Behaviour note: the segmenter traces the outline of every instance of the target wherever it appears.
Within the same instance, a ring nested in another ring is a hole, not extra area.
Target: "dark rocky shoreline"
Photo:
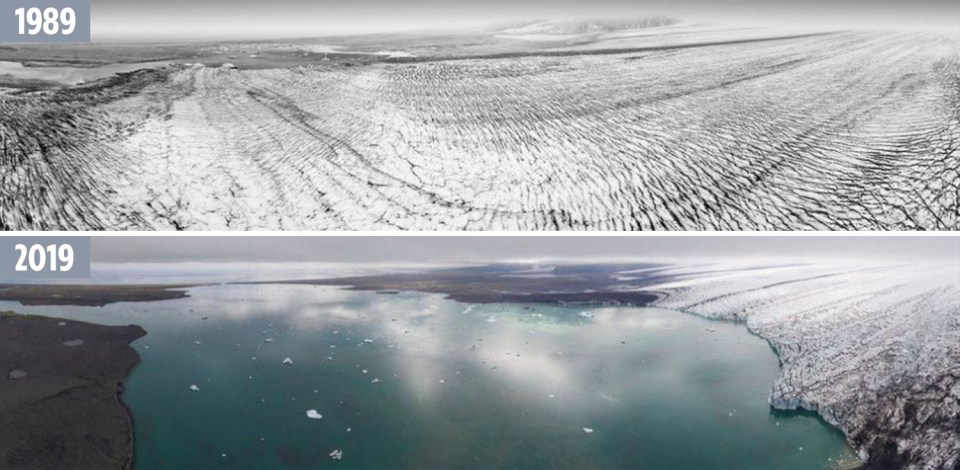
[[[403,273],[339,278],[279,281],[273,283],[339,286],[351,290],[361,290],[382,293],[396,293],[402,291],[413,291],[445,295],[449,299],[464,303],[521,303],[568,304],[647,305],[663,297],[663,293],[649,290],[637,291],[635,285],[648,284],[655,280],[664,281],[663,277],[651,271],[628,282],[623,282],[611,277],[610,273],[619,270],[651,269],[660,266],[655,264],[634,264],[555,266],[549,272],[523,271],[530,266],[505,264],[485,266],[437,270],[414,273]]]
[[[189,296],[186,289],[195,285],[105,285],[54,284],[50,285],[36,284],[0,284],[0,301],[16,301],[24,305],[61,305],[94,306],[101,307],[110,303],[123,302],[138,302],[162,300],[181,298]]]
[[[133,425],[130,413],[119,397],[125,380],[139,362],[139,356],[128,344],[146,334],[140,326],[104,326],[70,320],[5,312],[0,314],[0,460],[0,469],[127,469],[132,467],[134,451]]]

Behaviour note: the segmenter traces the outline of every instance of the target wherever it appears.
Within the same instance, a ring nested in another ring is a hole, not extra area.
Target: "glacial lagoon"
[[[433,294],[357,292],[330,287],[281,285],[220,285],[192,289],[190,298],[155,302],[111,304],[105,307],[28,307],[4,301],[1,309],[108,324],[140,324],[149,333],[132,345],[142,357],[122,396],[134,418],[136,437],[136,468],[281,468],[512,468],[777,469],[848,468],[857,462],[841,433],[810,412],[772,412],[766,396],[778,373],[778,359],[765,341],[749,333],[744,326],[662,309],[600,306],[554,306],[530,304],[461,304]],[[342,460],[330,457],[341,450]]]

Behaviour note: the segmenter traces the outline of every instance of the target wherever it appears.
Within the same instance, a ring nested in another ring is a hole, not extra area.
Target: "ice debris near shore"
[[[75,347],[82,346],[85,342],[84,340],[80,339],[72,339],[74,340],[69,340],[64,342],[63,345],[67,347]]]
[[[8,373],[8,379],[13,380],[20,380],[26,378],[28,375],[26,371],[20,370],[13,370]]]
[[[769,402],[776,409],[811,409],[842,430],[869,468],[892,467],[909,469],[956,468],[960,463],[960,272],[957,262],[901,265],[821,264],[768,266],[732,265],[669,268],[660,273],[672,280],[644,287],[669,294],[655,305],[713,318],[744,321],[751,331],[768,340],[782,361],[782,373],[770,391]]]

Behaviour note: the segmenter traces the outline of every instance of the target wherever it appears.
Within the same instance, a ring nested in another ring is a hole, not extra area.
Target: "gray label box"
[[[90,237],[52,236],[0,236],[0,278],[13,281],[31,279],[71,279],[90,278]],[[68,269],[66,269],[68,254],[71,261]]]
[[[0,43],[45,43],[90,42],[90,0],[0,0]],[[35,34],[28,34],[37,27],[29,21],[36,19],[36,14],[30,14],[30,9],[35,9],[40,12],[39,29]],[[68,9],[72,10],[72,16],[74,25],[73,30],[66,34],[64,32],[71,15]],[[56,22],[56,32],[50,33],[54,28]],[[49,20],[54,17],[55,12],[56,21]],[[23,9],[19,16],[18,9]],[[45,15],[46,10],[51,11]]]

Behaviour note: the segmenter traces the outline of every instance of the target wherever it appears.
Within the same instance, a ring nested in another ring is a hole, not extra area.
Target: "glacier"
[[[870,468],[952,469],[960,465],[960,264],[936,263],[858,265],[822,263],[759,268],[733,263],[703,267],[673,267],[663,272],[680,278],[648,287],[666,294],[656,305],[713,318],[744,322],[752,332],[766,339],[781,359],[782,373],[770,392],[769,403],[777,409],[812,409],[843,431]]]

